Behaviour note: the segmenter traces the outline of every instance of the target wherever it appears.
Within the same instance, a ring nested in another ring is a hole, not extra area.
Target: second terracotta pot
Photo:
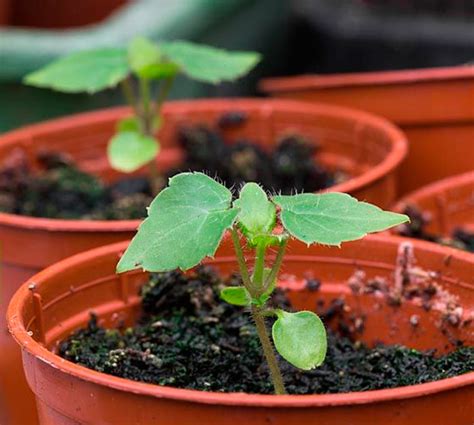
[[[24,366],[29,385],[36,395],[41,425],[126,425],[130,424],[183,425],[224,425],[239,422],[249,425],[298,425],[305,424],[332,425],[337,424],[370,425],[472,425],[474,418],[474,372],[435,382],[392,389],[342,394],[295,396],[281,396],[234,393],[228,394],[185,390],[136,382],[100,373],[62,359],[54,353],[57,343],[88,322],[90,311],[95,311],[103,325],[115,327],[120,323],[133,323],[139,310],[138,289],[147,279],[146,274],[136,272],[119,276],[115,274],[116,263],[128,243],[120,243],[80,254],[48,268],[27,281],[14,296],[8,311],[9,328],[22,349]],[[341,295],[354,314],[358,312],[367,315],[362,339],[369,344],[379,340],[388,343],[401,343],[417,349],[435,348],[442,352],[453,349],[450,341],[458,339],[474,345],[472,323],[461,327],[439,328],[444,313],[434,308],[430,312],[410,300],[396,309],[384,299],[373,295],[356,295],[349,289],[348,280],[355,270],[362,270],[369,276],[389,277],[395,270],[401,243],[407,243],[405,239],[383,236],[371,236],[361,241],[345,244],[341,249],[316,246],[309,248],[297,241],[290,244],[280,284],[288,288],[294,306],[303,309],[314,309],[318,300],[329,301]],[[473,256],[425,242],[412,241],[416,266],[413,273],[423,270],[438,272],[437,283],[452,295],[458,297],[466,318],[474,308]],[[237,268],[230,243],[226,241],[210,263],[226,275]],[[305,290],[304,275],[309,272],[321,279],[322,285],[319,293]],[[410,319],[414,314],[419,318],[418,327],[413,327]],[[445,262],[447,255],[451,255],[451,261]],[[412,274],[411,268],[403,271]]]
[[[165,125],[159,135],[162,147],[158,162],[161,169],[167,169],[179,162],[181,155],[176,138],[177,127],[184,123],[201,123],[214,124],[223,113],[233,111],[244,112],[248,118],[245,125],[226,134],[231,142],[244,137],[269,149],[280,134],[293,130],[322,146],[318,157],[327,167],[343,169],[354,177],[330,189],[350,193],[359,198],[387,208],[396,198],[396,171],[406,154],[406,141],[401,132],[384,120],[362,112],[323,105],[310,105],[284,100],[259,100],[233,99],[171,102],[164,107]],[[0,295],[0,405],[6,405],[10,425],[34,425],[35,416],[33,400],[22,378],[19,351],[7,334],[5,320],[6,305],[19,285],[39,270],[66,257],[91,248],[131,238],[140,221],[111,221],[59,220],[24,217],[0,213],[0,239],[2,243],[1,273],[2,291]],[[106,146],[115,129],[117,121],[131,112],[125,108],[117,108],[63,118],[31,126],[0,136],[0,161],[17,148],[24,150],[33,163],[37,152],[43,150],[69,153],[82,169],[112,180],[119,176],[110,169],[105,156]]]
[[[429,214],[430,221],[426,227],[426,231],[433,234],[446,237],[450,236],[454,229],[458,228],[462,228],[474,231],[474,171],[446,178],[426,186],[407,195],[397,202],[393,209],[398,212],[403,212],[407,206],[414,206],[421,212]]]
[[[401,127],[407,135],[410,143],[410,152],[400,171],[400,193],[406,193],[432,182],[448,176],[473,170],[474,146],[474,65],[453,67],[329,75],[314,75],[269,79],[262,82],[261,87],[264,91],[278,97],[315,102],[319,102],[356,108],[383,116]]]

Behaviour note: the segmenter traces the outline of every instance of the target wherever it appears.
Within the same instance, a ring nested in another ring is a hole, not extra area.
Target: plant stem
[[[263,282],[265,262],[265,256],[266,248],[264,244],[259,244],[256,248],[256,258],[254,267],[253,278],[253,286],[255,287],[256,291],[260,292],[262,288]]]
[[[145,135],[149,137],[154,137],[153,132],[153,116],[151,108],[150,89],[150,83],[148,79],[140,78],[139,80],[139,84],[143,113],[141,117],[144,136]],[[161,177],[157,167],[156,158],[148,163],[149,175],[149,180],[152,193],[153,196],[157,195],[162,187]]]
[[[140,112],[135,94],[133,90],[132,83],[130,77],[128,77],[121,81],[121,88],[124,96],[126,100],[130,107],[134,110],[135,114],[139,119],[140,117]]]
[[[156,102],[156,110],[159,115],[161,111],[161,108],[168,95],[174,81],[174,76],[166,79],[162,84],[159,91]]]
[[[282,376],[274,350],[273,346],[268,334],[261,308],[252,305],[252,315],[263,350],[270,371],[270,375],[274,388],[275,394],[280,395],[286,394]]]
[[[234,226],[231,229],[231,234],[238,263],[243,283],[247,290],[253,295],[253,290],[247,266],[243,252],[240,242],[238,233]]]
[[[262,289],[264,293],[276,278],[279,272],[283,259],[285,251],[287,244],[287,240],[285,239],[280,243],[276,257],[270,272],[265,281]]]

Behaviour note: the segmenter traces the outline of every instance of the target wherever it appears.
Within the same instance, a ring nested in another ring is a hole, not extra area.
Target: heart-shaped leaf
[[[124,131],[116,134],[110,141],[108,147],[108,158],[111,165],[116,170],[129,173],[134,171],[153,160],[157,155],[159,151],[159,146],[157,141],[153,138],[141,135],[140,133],[132,131]]]
[[[155,272],[172,270],[178,268],[186,270],[196,265],[207,256],[213,256],[224,234],[225,230],[232,226],[239,210],[231,208],[232,193],[224,186],[202,173],[182,173],[171,178],[168,187],[160,192],[151,204],[148,210],[148,217],[140,226],[138,232],[122,257],[117,267],[118,273],[138,268]]]
[[[61,58],[38,70],[25,76],[24,82],[28,85],[53,89],[64,92],[84,92],[93,93],[116,85],[127,76],[129,72],[129,68],[127,60],[127,53],[125,49],[115,48],[103,48],[93,50],[74,53],[68,56]]]
[[[260,60],[260,54],[253,52],[232,52],[204,45],[181,41],[174,42],[164,42],[160,44],[160,50],[164,53],[166,57],[179,66],[182,72],[190,77],[200,81],[217,84],[222,81],[232,81],[248,73]]]
[[[284,227],[291,235],[300,240],[309,244],[316,243],[339,246],[342,242],[360,239],[369,233],[382,231],[410,220],[406,215],[384,211],[373,205],[359,201],[347,194],[334,192],[322,194],[302,194],[290,196],[275,196],[273,200],[281,209],[281,220]]]
[[[234,206],[239,209],[238,220],[244,232],[249,239],[259,234],[264,234],[270,232],[273,228],[275,224],[276,214],[276,209],[273,203],[269,201],[267,196],[263,189],[256,183],[246,183],[240,192],[239,197],[234,203]]]
[[[250,295],[247,290],[244,286],[233,286],[227,287],[222,289],[220,293],[220,297],[225,301],[230,304],[240,306],[246,306],[250,305],[252,300]]]
[[[278,309],[278,318],[275,322],[272,329],[272,335],[275,346],[277,350],[283,358],[293,365],[304,370],[309,370],[321,365],[326,355],[327,347],[327,340],[326,331],[322,322],[317,315],[309,311],[302,311],[295,313],[289,313]]]

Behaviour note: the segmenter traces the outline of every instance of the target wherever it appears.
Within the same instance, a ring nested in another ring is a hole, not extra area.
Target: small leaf
[[[150,137],[144,136],[139,133],[131,131],[124,131],[116,134],[110,141],[108,147],[108,158],[110,163],[113,168],[120,171],[129,173],[134,171],[153,160],[157,155],[159,151],[159,146],[157,141]]]
[[[178,268],[186,270],[196,265],[207,256],[213,256],[226,230],[232,226],[235,220],[238,210],[231,208],[232,193],[224,186],[202,173],[182,173],[170,178],[169,187],[161,191],[151,204],[148,210],[148,217],[140,226],[138,232],[122,257],[117,267],[118,273],[139,268],[155,272],[172,270]]]
[[[160,48],[167,58],[176,63],[180,67],[182,72],[190,77],[200,81],[211,83],[218,83],[222,81],[232,81],[248,73],[260,60],[260,55],[255,52],[232,52],[203,45],[181,41],[174,42],[165,42],[160,44]]]
[[[262,295],[261,295],[256,299],[252,299],[252,304],[254,304],[261,307],[267,302],[274,290],[276,286],[276,276],[270,283],[268,287]],[[263,278],[263,282],[267,282],[266,281],[271,272],[271,268],[264,267]]]
[[[118,48],[102,48],[93,50],[74,53],[68,56],[61,58],[38,70],[29,74],[24,78],[24,82],[29,85],[33,86],[49,88],[64,92],[84,92],[93,93],[116,85],[128,75],[129,71],[126,50]]]
[[[144,37],[139,36],[134,38],[130,43],[128,47],[128,59],[131,69],[139,76],[143,78],[148,78],[149,69],[159,63],[161,55],[157,45]]]
[[[271,231],[275,225],[276,215],[276,207],[269,201],[267,196],[263,189],[256,183],[246,183],[240,192],[239,197],[234,203],[234,207],[239,208],[238,220],[241,225],[244,232],[250,239],[257,234],[265,234]]]
[[[150,65],[144,69],[143,69],[141,74],[144,78],[153,79],[169,78],[175,76],[180,70],[179,66],[171,62],[163,62],[159,63]]]
[[[227,287],[222,289],[220,293],[220,297],[225,301],[230,304],[240,306],[246,306],[250,305],[252,300],[250,295],[247,290],[244,286],[233,286]]]
[[[251,246],[261,245],[265,247],[273,246],[277,246],[281,244],[285,240],[290,236],[286,233],[280,234],[270,234],[259,234],[252,236],[250,243]]]
[[[281,220],[284,227],[291,235],[300,240],[309,244],[316,243],[339,246],[342,242],[360,239],[369,233],[381,231],[408,221],[410,219],[405,215],[384,211],[373,205],[359,201],[347,194],[334,192],[322,194],[302,194],[290,196],[275,196],[273,200],[281,209]]]
[[[309,370],[321,365],[325,358],[327,349],[327,340],[326,331],[322,322],[317,315],[309,311],[302,311],[295,313],[289,313],[281,310],[277,310],[278,318],[273,325],[272,332],[272,336],[277,350],[283,358],[293,365],[304,370]]]
[[[140,126],[137,118],[133,116],[131,117],[127,117],[119,121],[117,125],[117,131],[120,132],[139,132],[140,130]]]
[[[117,132],[124,132],[128,131],[135,132],[140,132],[141,130],[139,121],[136,116],[132,116],[123,119],[118,122],[117,127]],[[152,132],[155,132],[159,130],[161,126],[161,117],[154,114],[152,122]]]

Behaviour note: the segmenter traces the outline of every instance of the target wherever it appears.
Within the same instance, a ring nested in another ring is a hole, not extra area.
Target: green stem
[[[275,394],[280,395],[286,394],[282,376],[274,350],[273,346],[267,331],[263,314],[261,309],[256,306],[252,306],[252,315],[263,350],[270,371],[270,375],[274,388]]]
[[[141,114],[139,109],[137,100],[133,89],[132,82],[130,77],[128,77],[123,80],[120,83],[123,94],[127,102],[131,108],[133,108],[135,114],[139,119]]]
[[[173,84],[174,80],[174,76],[168,78],[164,81],[160,87],[156,102],[156,110],[158,114],[160,114],[162,105],[168,96],[170,90]]]
[[[145,129],[145,133],[149,136],[151,132],[150,107],[150,87],[149,80],[144,78],[139,78],[140,91],[141,99],[143,107],[143,112],[146,124]]]
[[[251,295],[253,295],[253,289],[249,274],[248,269],[240,242],[238,233],[234,226],[231,228],[231,234],[238,263],[243,283]]]
[[[287,244],[287,238],[280,243],[276,257],[270,272],[265,281],[263,285],[263,292],[267,291],[272,283],[277,277],[282,264],[285,251]]]
[[[144,78],[139,78],[139,86],[143,112],[142,117],[142,125],[144,134],[149,137],[153,137],[153,117],[151,111],[150,84],[149,80]],[[154,196],[158,194],[162,187],[162,180],[157,166],[156,159],[154,159],[148,164],[149,174],[149,178],[152,194]]]
[[[262,288],[263,282],[265,263],[265,258],[266,246],[263,244],[258,244],[256,248],[256,257],[254,266],[253,277],[253,284],[256,290],[260,292]]]

